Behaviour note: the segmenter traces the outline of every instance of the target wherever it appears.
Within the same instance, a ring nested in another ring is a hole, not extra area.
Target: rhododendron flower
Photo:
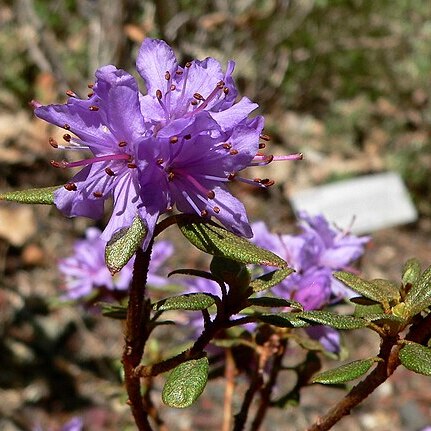
[[[81,418],[75,417],[58,429],[58,431],[82,431],[83,427],[83,421]],[[39,426],[35,426],[32,431],[43,431],[43,428]],[[48,431],[55,431],[55,429],[49,427]]]
[[[302,233],[295,235],[279,235],[271,233],[263,222],[253,224],[254,237],[253,242],[262,247],[271,250],[287,261],[296,271],[271,290],[276,296],[292,298],[301,303],[306,310],[314,310],[319,309],[344,297],[350,296],[351,292],[332,276],[332,271],[349,269],[349,265],[363,254],[365,244],[369,241],[369,237],[359,237],[331,228],[328,222],[323,216],[319,215],[312,217],[303,212],[299,216]],[[305,329],[310,337],[317,340],[329,351],[338,353],[340,337],[337,331],[329,327],[323,326],[316,326]]]
[[[123,267],[121,271],[114,276],[112,276],[105,263],[105,250],[106,242],[100,238],[101,231],[96,228],[88,228],[86,232],[86,238],[75,242],[73,255],[59,261],[59,269],[64,278],[66,292],[64,296],[69,299],[77,299],[88,295],[97,291],[98,293],[120,291],[127,291],[132,277],[134,257]],[[168,279],[157,274],[165,261],[173,252],[173,245],[167,241],[159,241],[154,244],[153,248],[152,259],[150,263],[148,277],[148,285],[158,287],[168,284]]]
[[[63,146],[50,139],[52,147],[67,149],[89,149],[93,156],[79,161],[53,161],[53,167],[84,167],[66,185],[55,192],[55,205],[67,216],[102,217],[105,199],[113,198],[114,206],[111,218],[103,233],[103,239],[108,241],[117,230],[129,226],[137,215],[147,224],[148,233],[144,242],[144,248],[149,242],[159,215],[176,206],[179,211],[217,218],[227,229],[250,238],[252,233],[243,204],[230,194],[226,186],[229,181],[238,180],[265,187],[274,183],[268,179],[247,180],[238,174],[250,165],[264,165],[274,160],[300,159],[301,155],[273,157],[260,154],[259,149],[265,146],[259,141],[263,127],[263,119],[260,115],[252,119],[248,115],[259,106],[245,97],[236,102],[237,92],[232,76],[235,62],[229,61],[225,73],[217,61],[211,58],[179,65],[171,48],[162,40],[146,39],[141,46],[137,61],[137,69],[145,82],[148,93],[144,96],[139,92],[137,82],[132,75],[111,65],[96,70],[96,80],[88,99],[80,99],[71,91],[67,104],[43,106],[34,101],[36,116],[65,129],[64,139],[69,145]]]
[[[334,301],[347,296],[350,292],[345,288],[332,276],[332,272],[339,270],[348,270],[351,263],[362,255],[364,251],[364,245],[369,241],[369,237],[359,237],[331,228],[327,220],[321,215],[312,217],[303,212],[298,215],[303,233],[296,235],[279,235],[271,233],[263,222],[253,224],[254,235],[253,242],[262,247],[271,250],[287,261],[290,266],[294,268],[296,272],[288,277],[273,289],[274,293],[281,296],[288,296],[300,302],[306,310],[318,309]]]

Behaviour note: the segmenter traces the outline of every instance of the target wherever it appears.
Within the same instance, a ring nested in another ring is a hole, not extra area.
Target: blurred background
[[[44,104],[65,102],[65,91],[71,89],[84,98],[97,67],[110,63],[136,74],[134,64],[140,43],[146,36],[164,39],[173,47],[180,62],[212,56],[225,65],[230,58],[236,60],[235,78],[241,93],[260,105],[259,112],[267,118],[265,132],[271,136],[270,153],[304,152],[305,161],[267,167],[266,174],[277,182],[269,191],[252,190],[246,186],[237,186],[236,192],[244,200],[252,220],[263,219],[280,232],[292,231],[293,214],[288,197],[298,190],[338,180],[391,170],[401,173],[418,210],[419,220],[411,225],[377,231],[361,265],[366,277],[398,278],[404,260],[415,255],[425,265],[431,261],[431,113],[430,102],[431,54],[431,9],[427,0],[222,0],[202,1],[178,0],[141,1],[135,0],[0,0],[0,191],[62,184],[69,178],[69,173],[51,168],[48,161],[57,156],[47,141],[60,132],[33,117],[29,102],[33,98]],[[56,259],[70,254],[74,239],[95,223],[84,219],[65,220],[54,208],[21,206],[1,203],[0,218],[0,431],[30,430],[36,423],[56,429],[73,415],[83,416],[88,430],[133,430],[121,383],[120,358],[123,335],[118,323],[75,306],[60,306],[56,300],[61,282],[56,271]],[[431,422],[431,391],[422,377],[407,377],[400,371],[336,430],[417,430]],[[304,391],[304,407],[272,412],[263,429],[282,429],[287,422],[301,430],[344,393],[330,389]],[[223,389],[215,383],[195,408],[185,411],[165,411],[173,430],[219,429],[219,411]],[[376,347],[374,339],[358,340],[354,346],[360,358]],[[174,257],[172,267],[185,261],[183,250]],[[187,250],[188,261],[197,255]]]

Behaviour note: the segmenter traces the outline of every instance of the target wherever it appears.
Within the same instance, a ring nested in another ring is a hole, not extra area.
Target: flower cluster
[[[255,235],[252,242],[277,254],[288,262],[290,266],[294,268],[296,272],[288,277],[273,289],[274,294],[284,297],[289,297],[298,301],[308,310],[319,309],[326,305],[348,296],[350,292],[338,281],[332,276],[332,272],[339,270],[350,270],[349,265],[363,254],[365,244],[369,241],[369,237],[358,237],[332,228],[322,214],[312,217],[303,212],[299,216],[302,233],[295,235],[279,235],[271,233],[263,222],[254,223],[253,228]]]
[[[100,238],[101,231],[96,228],[88,228],[86,232],[86,238],[75,242],[73,255],[59,261],[58,267],[64,279],[65,289],[64,297],[71,299],[77,299],[93,294],[104,296],[108,294],[114,295],[117,293],[127,293],[132,276],[134,258],[129,261],[116,276],[112,276],[105,263],[105,250],[106,242]],[[157,275],[165,262],[173,253],[173,245],[168,241],[159,241],[154,244],[153,251],[148,274],[148,285],[158,287],[168,284],[167,278]]]
[[[102,217],[105,199],[113,198],[113,213],[101,237],[107,242],[117,230],[130,226],[136,215],[146,222],[148,232],[144,244],[144,249],[149,242],[159,215],[175,206],[181,212],[216,218],[230,230],[250,238],[252,233],[244,207],[225,187],[228,182],[238,180],[265,187],[274,183],[268,179],[247,180],[238,173],[250,165],[264,165],[274,160],[289,160],[302,158],[301,154],[277,157],[263,155],[260,151],[265,145],[262,140],[263,117],[257,116],[251,119],[248,115],[259,106],[245,97],[236,102],[238,93],[232,78],[235,62],[229,61],[225,73],[213,57],[186,63],[183,67],[179,65],[171,48],[162,40],[146,39],[141,46],[137,60],[137,70],[144,80],[148,93],[142,96],[134,76],[111,65],[96,70],[96,82],[90,85],[91,91],[87,99],[80,99],[74,92],[68,91],[69,99],[66,104],[42,106],[39,102],[34,102],[36,116],[65,129],[64,139],[68,145],[60,145],[51,137],[50,142],[53,147],[68,150],[91,150],[93,157],[77,161],[51,161],[52,166],[63,168],[84,167],[69,182],[55,192],[55,205],[67,216]]]
[[[299,216],[302,233],[295,235],[279,235],[271,233],[263,222],[258,222],[253,224],[254,237],[253,242],[262,247],[271,250],[287,261],[296,271],[271,290],[277,296],[293,299],[301,303],[306,310],[315,310],[336,302],[343,298],[351,296],[352,292],[346,288],[332,276],[332,272],[339,270],[350,270],[349,265],[363,254],[365,244],[369,241],[369,237],[357,237],[346,232],[339,231],[331,227],[326,219],[321,215],[312,217],[303,212]],[[339,333],[332,328],[320,326],[306,328],[309,336],[320,341],[327,350],[334,352],[339,351]]]

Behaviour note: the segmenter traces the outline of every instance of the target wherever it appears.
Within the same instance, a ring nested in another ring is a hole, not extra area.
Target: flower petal
[[[242,121],[253,111],[258,108],[259,105],[250,101],[247,97],[243,97],[240,101],[229,108],[225,110],[218,112],[210,112],[210,114],[213,118],[220,126],[224,131],[231,129],[237,125]]]
[[[165,74],[167,70],[172,74],[177,69],[178,65],[174,52],[164,41],[146,38],[142,44],[139,51],[136,64],[137,70],[144,80],[147,88],[148,94],[155,96],[158,89],[162,91],[166,88],[166,83]]]

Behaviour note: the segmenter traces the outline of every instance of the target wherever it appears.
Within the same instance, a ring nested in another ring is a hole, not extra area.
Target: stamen
[[[87,86],[88,88],[92,89],[94,87],[94,83],[88,83]]]
[[[93,97],[95,93],[94,92],[90,92],[87,94],[88,98],[89,98]]]
[[[164,163],[164,159],[162,158],[160,158],[156,160],[156,164],[158,165],[162,165]]]
[[[172,91],[176,90],[176,85],[172,84],[170,87],[171,92]]]
[[[65,129],[66,130],[70,130],[70,125],[66,123],[63,125],[64,130]]]
[[[55,167],[67,168],[71,168],[80,166],[84,166],[95,163],[104,161],[121,160],[130,160],[130,156],[126,154],[113,154],[111,155],[107,155],[86,159],[81,160],[73,162],[61,161],[62,162],[51,161],[51,165]]]
[[[265,141],[270,141],[270,139],[271,139],[269,135],[263,134],[261,134],[260,136],[260,140],[261,139]]]
[[[226,96],[229,92],[229,88],[225,87],[223,88],[223,92]]]
[[[59,146],[57,142],[54,138],[50,137],[49,140],[49,144],[54,148],[58,148],[58,146]]]
[[[303,153],[296,153],[294,154],[293,154],[282,156],[266,155],[258,154],[254,157],[252,162],[251,165],[254,166],[265,165],[270,163],[273,161],[283,161],[298,160],[302,160],[303,158]]]
[[[192,62],[186,62],[185,66],[186,68],[190,68],[192,64],[190,63]]]
[[[125,141],[120,141],[118,145],[120,148],[127,146],[127,142]]]
[[[165,76],[164,75],[165,80],[169,81],[171,78],[170,72],[168,71],[166,71]]]
[[[204,217],[208,217],[209,214],[207,210],[206,209],[202,209],[204,210],[201,210],[201,216]]]
[[[169,140],[170,143],[173,144],[177,143],[178,141],[178,136],[172,136]]]
[[[209,192],[208,190],[207,197],[210,199],[214,199],[215,197],[215,192],[212,190],[210,190]]]
[[[160,89],[157,89],[156,92],[156,96],[158,100],[161,100],[162,98],[162,93]]]
[[[238,154],[238,150],[234,149],[231,149],[229,152],[230,155],[234,155]]]
[[[184,136],[184,139],[187,140],[191,139],[192,135],[191,137],[191,134],[188,134]]]
[[[197,106],[198,105],[198,101],[197,100],[193,100],[189,103],[193,106]]]
[[[93,196],[97,198],[99,198],[103,197],[103,193],[99,191],[95,191],[94,193],[93,191]]]
[[[99,107],[94,105],[93,105],[89,107],[89,110],[92,111],[98,111],[99,109]]]
[[[116,175],[112,169],[108,167],[106,167],[105,170],[106,174],[108,174],[110,176],[114,176]]]
[[[72,139],[70,134],[65,134],[64,133],[63,138],[66,142],[70,142],[71,140]]]
[[[66,93],[67,96],[72,97],[77,97],[76,93],[71,90],[67,90]]]
[[[181,70],[177,70],[176,73],[178,75],[182,75],[183,73],[183,71]]]
[[[201,94],[199,93],[194,93],[193,97],[197,100],[199,101],[203,101],[205,100]]]
[[[173,181],[175,176],[175,175],[172,171],[168,173],[168,181]]]
[[[231,173],[228,175],[228,179],[229,181],[233,181],[235,178],[237,174],[235,173]]]
[[[75,183],[69,182],[71,183],[66,183],[64,186],[65,189],[69,191],[76,191],[77,189],[77,187]]]
[[[137,165],[134,163],[129,163],[128,162],[127,167],[133,169],[137,168]]]
[[[259,149],[263,149],[267,146],[266,145],[265,143],[259,143]]]
[[[221,213],[220,212],[220,208],[216,206],[214,208],[213,206],[213,211],[217,214]]]
[[[222,146],[224,149],[230,150],[232,147],[232,145],[231,144],[226,142],[227,143],[223,143]]]

